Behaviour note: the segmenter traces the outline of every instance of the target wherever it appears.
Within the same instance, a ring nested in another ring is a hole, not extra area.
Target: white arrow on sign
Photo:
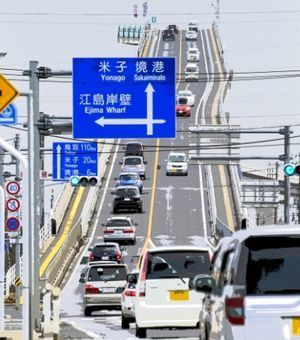
[[[57,178],[60,179],[61,179],[61,146],[59,145],[58,144],[56,148],[57,154]]]
[[[153,93],[155,92],[151,84],[152,83],[149,83],[146,88],[145,92],[147,93],[147,117],[145,118],[119,118],[113,119],[102,117],[95,121],[97,124],[103,127],[106,125],[147,125],[147,135],[153,135],[153,125],[156,124],[163,124],[167,121],[163,119],[153,119]]]

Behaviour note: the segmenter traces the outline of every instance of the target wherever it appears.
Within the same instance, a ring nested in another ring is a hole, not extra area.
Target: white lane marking
[[[74,328],[81,332],[82,332],[88,335],[88,336],[93,338],[94,339],[99,339],[99,334],[94,333],[90,331],[87,331],[77,325],[77,323],[64,318],[63,319],[62,317],[61,322],[64,322],[70,325]]]
[[[166,206],[167,213],[166,220],[166,225],[173,225],[172,212],[173,208],[172,205],[173,195],[173,191],[174,187],[170,186],[166,188],[166,190],[165,197],[167,205]]]

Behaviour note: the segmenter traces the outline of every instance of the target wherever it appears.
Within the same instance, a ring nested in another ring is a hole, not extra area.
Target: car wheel
[[[142,207],[139,207],[138,209],[138,213],[142,213]]]
[[[188,172],[187,173],[186,171],[185,176],[188,176]]]
[[[124,329],[129,329],[130,326],[129,321],[129,320],[122,315],[121,324],[121,328]]]
[[[139,338],[146,338],[147,329],[145,328],[139,328],[136,324],[136,337]]]
[[[134,245],[136,244],[136,238],[133,240],[132,240],[131,244]]]
[[[166,176],[169,176],[169,174],[170,173],[166,172]]]
[[[114,214],[117,213],[117,208],[113,208],[113,212]]]
[[[87,306],[84,310],[84,316],[88,317],[91,316],[91,309],[88,307]]]

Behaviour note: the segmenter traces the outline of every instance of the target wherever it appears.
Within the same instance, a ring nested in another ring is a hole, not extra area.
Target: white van
[[[177,246],[159,247],[152,249],[146,251],[141,262],[140,273],[136,283],[136,302],[135,306],[136,326],[136,336],[139,338],[145,338],[147,329],[156,328],[193,328],[199,325],[199,315],[202,305],[202,300],[196,291],[189,289],[189,280],[193,278],[193,274],[205,273],[209,273],[210,265],[211,251],[203,238],[203,246],[199,247],[191,246]]]
[[[198,81],[200,73],[199,72],[199,68],[197,64],[195,63],[188,63],[185,68],[184,73],[186,82],[187,81]]]

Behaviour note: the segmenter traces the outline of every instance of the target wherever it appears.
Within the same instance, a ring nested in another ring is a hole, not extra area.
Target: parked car
[[[171,24],[169,25],[168,25],[167,29],[174,30],[172,31],[176,34],[178,34],[179,31],[179,27],[177,25]]]
[[[121,297],[121,306],[122,316],[121,327],[124,329],[128,329],[130,325],[130,323],[135,322],[135,306],[134,308],[135,303],[136,289],[136,284],[132,282],[128,282],[128,277],[130,281],[137,281],[138,275],[138,270],[134,270],[134,271],[127,275],[127,283]]]
[[[137,224],[133,222],[132,218],[128,216],[126,217],[121,216],[119,217],[109,217],[106,223],[101,225],[104,226],[103,231],[104,240],[105,242],[110,241],[127,242],[133,244],[137,243],[136,242],[136,226]]]
[[[140,142],[129,142],[126,144],[125,151],[125,156],[139,156],[143,157],[144,148],[142,143]]]
[[[146,177],[146,171],[145,166],[146,162],[144,162],[143,157],[139,156],[128,156],[124,157],[122,162],[121,163],[121,172],[123,173],[127,172],[128,173],[137,173],[143,179],[147,178]]]
[[[175,41],[175,34],[173,30],[174,29],[165,29],[167,30],[163,30],[162,35],[162,40],[165,41]]]
[[[188,63],[186,66],[184,71],[185,75],[185,80],[188,81],[198,81],[199,79],[200,73],[198,65],[195,63]]]
[[[299,272],[300,260],[300,226],[274,225],[265,227],[253,228],[236,232],[231,237],[223,239],[215,257],[211,275],[197,275],[191,282],[191,286],[201,293],[205,293],[205,297],[199,297],[203,302],[199,318],[200,322],[200,338],[209,340],[222,339],[230,340],[265,339],[297,339],[300,335],[299,321],[300,317],[300,276]]]
[[[123,210],[137,210],[140,214],[142,211],[142,207],[143,207],[141,198],[139,190],[139,188],[135,186],[120,186],[112,193],[115,195],[113,203],[113,213],[115,213],[122,209]]]
[[[118,243],[112,242],[101,242],[103,243],[98,243],[94,244],[94,246],[89,248],[90,253],[89,256],[89,260],[90,262],[99,261],[115,261],[118,263],[122,263],[124,258],[124,256],[122,252],[122,248],[120,247]]]
[[[176,116],[190,117],[191,115],[191,108],[188,103],[188,98],[184,97],[179,97],[178,99],[177,97],[176,110]]]
[[[190,47],[187,52],[187,61],[192,62],[198,62],[200,59],[200,52],[198,48],[194,47]]]
[[[79,282],[84,283],[83,298],[84,316],[90,316],[92,312],[96,310],[107,309],[111,310],[113,309],[121,309],[121,295],[125,287],[128,270],[127,265],[123,264],[113,264],[109,263],[105,264],[96,264],[88,266],[85,276],[80,278]]]
[[[197,39],[197,32],[196,32],[193,30],[188,30],[187,32],[186,30],[185,39],[187,40],[191,40],[196,41]]]
[[[140,272],[137,280],[131,280],[136,286],[135,314],[136,322],[136,336],[139,338],[146,338],[147,329],[156,328],[183,328],[196,327],[198,323],[199,312],[202,302],[196,291],[189,289],[189,282],[198,272],[205,273],[209,273],[210,263],[210,248],[203,242],[203,247],[183,246],[176,246],[158,247],[146,250],[141,262]]]
[[[143,190],[143,182],[140,177],[139,174],[135,173],[130,173],[124,172],[126,173],[120,173],[120,174],[118,178],[114,178],[117,180],[116,187],[123,186],[136,186],[140,189],[139,190],[141,194]]]
[[[178,174],[187,176],[188,174],[188,161],[185,153],[179,152],[172,152],[168,154],[166,169],[166,174],[167,176],[172,175],[178,175]]]
[[[197,21],[193,20],[191,20],[188,25],[188,29],[189,31],[193,31],[198,32],[198,30],[199,30]]]
[[[177,97],[177,102],[179,99],[180,98],[184,97],[188,99],[188,105],[190,106],[194,106],[195,104],[195,94],[193,94],[191,90],[182,90],[178,92]]]

